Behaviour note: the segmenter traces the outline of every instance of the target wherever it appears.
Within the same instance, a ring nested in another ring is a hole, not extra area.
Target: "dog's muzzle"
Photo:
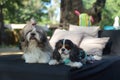
[[[61,54],[67,55],[66,51],[65,53],[65,48],[62,48],[61,50]]]
[[[30,36],[30,40],[36,40],[35,34],[36,35],[35,33],[31,33]]]

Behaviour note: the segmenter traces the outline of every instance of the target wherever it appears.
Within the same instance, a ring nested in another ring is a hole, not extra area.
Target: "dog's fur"
[[[28,22],[21,32],[21,45],[23,52],[24,52],[23,57],[26,63],[48,63],[51,57],[52,51],[53,53],[52,47],[51,47],[47,38],[46,32],[42,29],[43,28],[35,24],[33,26],[32,22]]]
[[[53,58],[49,63],[49,65],[55,65],[60,63],[64,63],[66,64],[64,65],[68,65],[72,67],[77,67],[78,68],[82,67],[82,66],[84,63],[85,61],[86,63],[85,59],[86,61],[85,57],[86,59],[86,54],[83,49],[82,49],[78,47],[70,40],[66,39],[61,39],[63,40],[60,40],[56,43],[55,48],[54,52],[53,50],[53,54],[52,58]],[[69,59],[69,62],[66,63],[67,62],[63,62],[67,59]]]

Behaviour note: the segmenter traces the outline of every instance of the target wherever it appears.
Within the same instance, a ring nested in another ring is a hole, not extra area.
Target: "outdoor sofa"
[[[110,37],[109,41],[106,44],[104,49],[103,50],[102,59],[100,60],[95,61],[93,64],[86,64],[81,68],[72,68],[68,66],[62,64],[58,65],[51,66],[47,64],[41,64],[37,63],[29,64],[25,63],[23,59],[20,57],[23,55],[19,54],[13,55],[8,55],[0,56],[0,80],[119,80],[120,78],[120,43],[120,30],[99,30],[98,32],[98,36],[101,37]],[[72,38],[74,38],[73,36]]]

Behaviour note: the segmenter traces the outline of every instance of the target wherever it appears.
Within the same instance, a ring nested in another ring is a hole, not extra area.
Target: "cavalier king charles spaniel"
[[[24,53],[23,52],[23,57],[26,63],[48,63],[51,57],[52,51],[53,53],[52,47],[51,47],[47,38],[46,32],[42,29],[43,28],[37,25],[32,23],[33,22],[28,22],[21,32],[21,46]]]
[[[79,68],[83,66],[84,63],[85,65],[86,61],[86,56],[87,56],[84,50],[76,46],[71,40],[67,39],[63,39],[61,40],[60,40],[56,43],[54,51],[53,50],[52,60],[50,60],[49,65],[54,65],[58,64],[63,63],[66,65],[73,67],[75,67]]]

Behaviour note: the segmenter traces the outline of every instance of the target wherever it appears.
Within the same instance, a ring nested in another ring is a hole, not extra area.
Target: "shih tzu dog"
[[[76,46],[71,40],[67,39],[62,39],[60,40],[56,43],[54,51],[53,50],[52,60],[50,60],[49,65],[54,65],[58,64],[63,63],[66,65],[73,67],[77,67],[78,68],[82,67],[85,62],[86,64],[86,58],[87,56],[84,50]]]
[[[22,38],[21,42],[21,46],[24,53],[23,52],[23,57],[26,63],[48,63],[51,57],[52,51],[53,53],[52,47],[51,47],[47,38],[46,32],[42,29],[43,28],[37,25],[36,24],[36,23],[33,24],[32,22],[28,22],[21,32],[21,40]]]

